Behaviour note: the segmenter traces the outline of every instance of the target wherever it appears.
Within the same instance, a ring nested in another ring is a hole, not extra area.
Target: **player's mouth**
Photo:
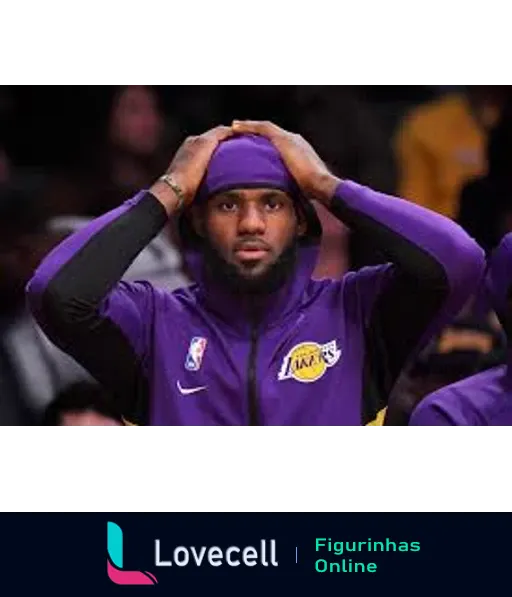
[[[241,244],[235,249],[235,254],[240,261],[257,261],[262,259],[268,255],[270,249],[266,246],[261,243],[256,243],[246,242],[248,243]]]

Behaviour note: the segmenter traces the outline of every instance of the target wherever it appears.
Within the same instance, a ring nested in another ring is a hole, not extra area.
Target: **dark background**
[[[68,163],[75,158],[81,144],[90,134],[99,130],[106,118],[111,90],[101,86],[4,86],[0,91],[6,111],[4,119],[4,134],[14,159],[23,165],[42,166],[53,166]],[[233,118],[244,118],[273,120],[285,127],[296,128],[300,125],[300,110],[291,104],[292,86],[160,86],[158,90],[167,116],[179,122],[182,131],[187,134],[196,134],[221,122],[229,123]],[[398,118],[403,108],[432,99],[438,95],[438,88],[430,86],[351,86],[360,97],[371,101],[376,110],[388,108],[393,118]]]

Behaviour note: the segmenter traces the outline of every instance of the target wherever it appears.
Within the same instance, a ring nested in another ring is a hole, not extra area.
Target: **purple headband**
[[[265,138],[254,135],[243,135],[231,138],[221,143],[214,153],[208,167],[206,175],[199,189],[197,196],[197,201],[201,201],[217,193],[239,188],[274,188],[290,194],[294,198],[299,195],[298,187],[283,162],[279,153],[273,144]]]

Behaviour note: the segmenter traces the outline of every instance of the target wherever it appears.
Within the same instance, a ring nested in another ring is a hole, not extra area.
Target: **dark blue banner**
[[[508,514],[227,514],[2,514],[2,562],[4,594],[34,594],[48,590],[53,595],[139,594],[150,595],[163,591],[170,595],[239,594],[255,591],[281,595],[315,591],[322,595],[366,595],[385,590],[404,596],[429,591],[431,595],[459,595],[480,590],[490,594],[507,588],[509,579],[509,538],[512,534],[512,516]]]

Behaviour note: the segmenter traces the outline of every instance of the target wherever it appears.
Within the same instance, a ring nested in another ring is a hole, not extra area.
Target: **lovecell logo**
[[[108,551],[107,565],[108,575],[111,581],[119,585],[154,585],[158,582],[154,575],[148,572],[138,571],[129,571],[123,569],[123,532],[119,525],[112,522],[107,522],[107,553]]]

